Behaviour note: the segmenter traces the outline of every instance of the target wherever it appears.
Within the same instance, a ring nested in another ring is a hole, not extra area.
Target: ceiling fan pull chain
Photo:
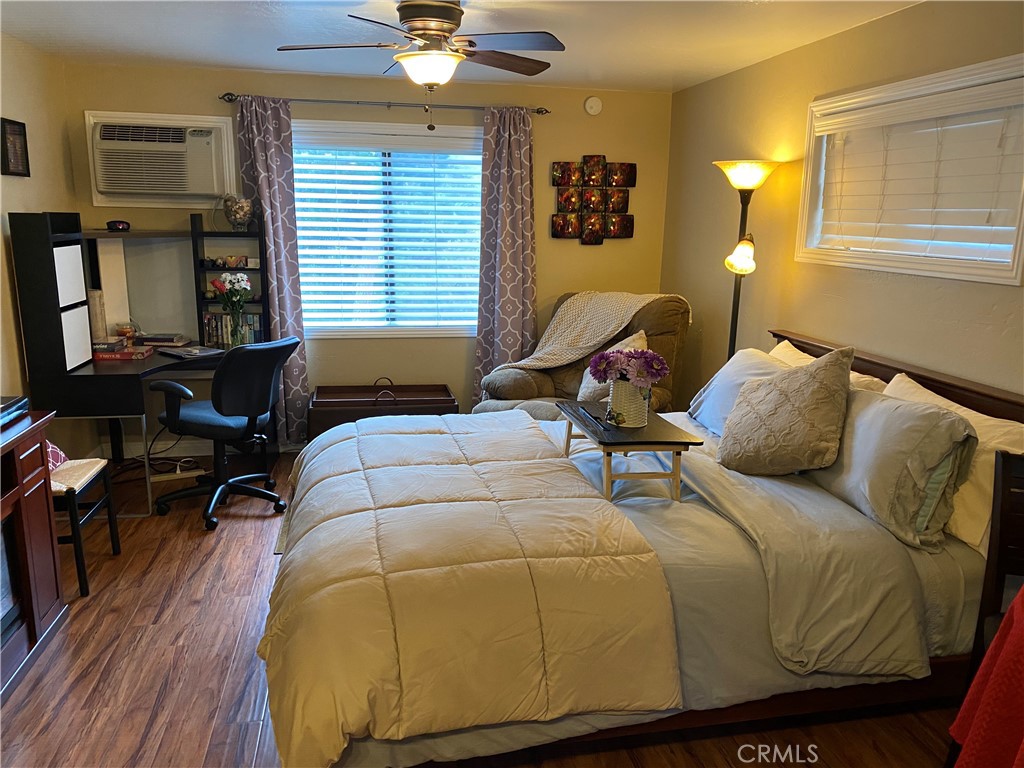
[[[426,102],[423,109],[428,116],[428,123],[426,127],[428,131],[433,131],[437,129],[433,121],[432,94],[432,89],[428,87],[425,88]]]

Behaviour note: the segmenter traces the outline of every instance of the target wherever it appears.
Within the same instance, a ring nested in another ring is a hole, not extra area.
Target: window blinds
[[[1024,226],[1024,54],[1015,55],[818,100],[810,104],[798,230],[797,261],[943,278],[1020,285],[1024,274],[1024,260],[1021,255]]]
[[[817,247],[858,251],[880,251],[892,254],[1009,263],[1012,257],[1024,183],[1024,110],[1020,105],[982,110],[970,113],[841,130],[825,135],[821,220]]]
[[[303,318],[307,329],[474,327],[477,319],[479,269],[481,158],[479,138],[394,135],[394,125],[375,130],[365,124],[349,132],[297,128],[294,148],[296,212]]]

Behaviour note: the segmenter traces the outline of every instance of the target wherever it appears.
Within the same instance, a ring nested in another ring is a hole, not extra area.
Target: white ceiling
[[[525,54],[552,62],[550,69],[528,81],[539,85],[675,91],[724,74],[915,4],[908,1],[885,2],[826,0],[813,2],[757,0],[692,2],[613,0],[464,0],[463,33],[548,30],[565,44],[566,52]],[[276,52],[276,47],[283,44],[396,41],[387,31],[346,17],[349,12],[398,25],[394,0],[311,2],[304,0],[259,0],[252,2],[213,0],[1,0],[0,30],[41,49],[60,54],[96,57],[112,62],[140,59],[216,67],[375,76],[390,65],[392,52],[384,50],[353,50]],[[466,62],[458,68],[456,79],[483,82],[527,81],[525,77]],[[398,66],[387,76],[402,77]]]

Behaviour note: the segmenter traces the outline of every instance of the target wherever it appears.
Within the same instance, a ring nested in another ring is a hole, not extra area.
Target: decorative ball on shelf
[[[253,217],[254,209],[254,203],[252,199],[238,198],[232,195],[226,195],[223,200],[223,204],[225,215],[228,221],[232,226],[233,231],[240,232],[244,232],[248,230],[248,226]]]
[[[211,290],[208,290],[203,293],[204,298],[208,300],[213,300],[216,296],[215,292]]]

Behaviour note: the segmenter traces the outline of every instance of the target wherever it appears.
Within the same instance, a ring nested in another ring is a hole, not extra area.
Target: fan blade
[[[550,33],[542,31],[532,32],[461,34],[452,37],[452,43],[460,47],[464,46],[483,51],[492,51],[499,48],[520,51],[564,51],[565,47],[558,38]]]
[[[534,76],[544,71],[550,67],[550,63],[534,59],[519,56],[499,51],[478,51],[470,49],[460,49],[460,53],[464,54],[468,61],[528,76]]]
[[[339,49],[366,48],[388,49],[395,50],[403,50],[411,46],[394,43],[375,43],[373,44],[321,44],[299,45],[291,45],[281,46],[276,49],[280,51],[305,50]]]
[[[399,27],[380,21],[351,14],[348,14],[349,17],[387,29],[400,35],[408,40],[422,44],[429,42],[428,40],[411,33]]]

